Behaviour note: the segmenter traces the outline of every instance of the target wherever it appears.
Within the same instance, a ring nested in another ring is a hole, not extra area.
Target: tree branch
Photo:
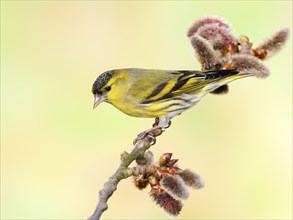
[[[98,220],[108,207],[107,202],[117,188],[118,183],[123,179],[133,176],[135,177],[135,186],[139,189],[144,189],[148,184],[152,187],[150,194],[154,201],[172,215],[178,215],[182,207],[181,199],[185,199],[189,196],[186,185],[196,189],[201,189],[204,185],[202,178],[197,174],[189,170],[183,170],[173,165],[178,161],[175,159],[171,159],[172,153],[164,153],[159,160],[159,165],[151,163],[147,164],[147,157],[145,153],[151,146],[155,144],[155,138],[161,134],[163,130],[158,127],[158,119],[152,127],[154,128],[141,133],[135,141],[135,146],[131,153],[124,152],[121,156],[121,162],[119,167],[103,186],[99,193],[99,201],[93,214],[87,220]],[[269,71],[262,61],[268,57],[273,55],[280,50],[287,40],[289,32],[289,29],[282,29],[267,40],[262,43],[256,48],[252,48],[252,44],[246,36],[242,35],[237,38],[234,37],[228,24],[221,19],[214,17],[206,17],[195,22],[188,32],[188,36],[202,66],[202,70],[219,69],[235,69],[247,73],[251,73],[257,77],[264,78],[269,75]],[[228,92],[228,86],[224,85],[213,91],[216,94],[222,94]],[[139,166],[133,169],[127,168],[135,159],[138,165],[150,165],[148,166]]]
[[[120,165],[113,175],[112,175],[104,185],[102,189],[99,192],[99,201],[93,214],[87,219],[90,220],[99,220],[104,211],[106,211],[108,208],[107,202],[117,188],[118,183],[123,179],[125,179],[132,175],[127,168],[133,161],[140,158],[144,156],[145,151],[149,149],[154,143],[155,145],[155,137],[159,136],[162,132],[161,128],[154,130],[148,135],[136,143],[134,148],[130,154],[126,153],[128,152],[124,152],[121,156],[121,161]]]

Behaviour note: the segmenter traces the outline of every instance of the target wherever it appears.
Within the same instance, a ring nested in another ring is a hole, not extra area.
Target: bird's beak
[[[101,95],[95,94],[94,97],[94,102],[93,109],[95,109],[99,104],[107,99],[106,95]]]

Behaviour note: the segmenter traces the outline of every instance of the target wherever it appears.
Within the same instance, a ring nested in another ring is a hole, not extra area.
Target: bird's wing
[[[141,102],[145,102],[155,100],[160,98],[165,95],[163,94],[169,93],[176,83],[178,77],[169,73],[168,71],[158,70],[133,69],[131,73],[131,80],[132,78],[131,86],[129,86],[129,90],[128,92],[131,96],[136,98],[137,99]]]
[[[139,99],[141,104],[146,104],[166,99],[176,95],[174,92],[179,91],[191,78],[198,77],[204,78],[204,75],[199,75],[200,71],[175,71],[153,70],[140,70],[132,75],[133,81],[132,85],[130,87],[129,94],[138,99]]]
[[[139,70],[134,78],[134,80],[128,93],[140,100],[140,103],[146,104],[167,99],[176,96],[183,94],[194,94],[201,91],[205,86],[214,81],[218,81],[223,78],[225,78],[238,73],[238,71],[229,70],[205,71],[207,72],[185,70],[177,71],[150,70]]]
[[[175,87],[169,92],[174,96],[175,95],[188,94],[195,94],[201,92],[202,89],[208,85],[212,85],[213,83],[217,83],[223,81],[224,83],[226,78],[230,80],[234,78],[236,79],[239,72],[235,70],[212,70],[210,71],[201,72],[199,71],[191,71],[191,73],[187,73],[183,76],[178,78],[177,86],[173,86]]]

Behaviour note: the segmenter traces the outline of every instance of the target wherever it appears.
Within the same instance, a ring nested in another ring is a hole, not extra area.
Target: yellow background
[[[194,20],[206,15],[218,15],[230,22],[236,34],[246,34],[255,45],[282,27],[292,28],[292,1],[207,1],[163,2],[43,1],[1,1],[1,219],[85,219],[92,213],[97,201],[99,189],[118,166],[120,152],[132,150],[132,141],[139,132],[151,126],[154,120],[134,118],[125,115],[109,105],[103,103],[96,111],[92,110],[93,98],[91,91],[92,84],[98,75],[107,70],[115,68],[132,67],[168,69],[199,69],[199,63],[193,56],[193,52],[186,35],[187,30]],[[163,152],[173,152],[181,167],[193,169],[204,177],[206,184],[204,189],[197,191],[191,189],[191,196],[185,203],[179,219],[292,219],[292,39],[290,35],[288,43],[282,51],[266,63],[272,75],[263,81],[253,78],[240,80],[231,84],[229,94],[224,96],[208,95],[194,108],[174,119],[171,127],[157,140],[157,144],[152,149],[156,158]],[[174,219],[157,206],[148,196],[149,188],[139,192],[128,179],[120,183],[114,195],[109,201],[110,208],[101,216],[105,219]]]

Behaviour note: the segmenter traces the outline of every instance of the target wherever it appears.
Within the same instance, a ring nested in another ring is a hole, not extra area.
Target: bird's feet
[[[147,137],[147,138],[151,140],[150,141],[151,145],[154,145],[156,142],[156,136],[159,136],[162,132],[162,128],[158,126],[156,126],[152,128],[142,132],[134,139],[133,144],[135,145],[138,141],[143,139]]]
[[[147,137],[148,139],[149,137],[151,145],[154,145],[156,142],[156,137],[162,134],[163,131],[169,127],[170,127],[171,123],[171,121],[169,121],[168,125],[164,127],[159,126],[159,118],[156,118],[152,128],[149,129],[140,133],[134,140],[133,142],[134,146],[138,141],[143,139]]]

